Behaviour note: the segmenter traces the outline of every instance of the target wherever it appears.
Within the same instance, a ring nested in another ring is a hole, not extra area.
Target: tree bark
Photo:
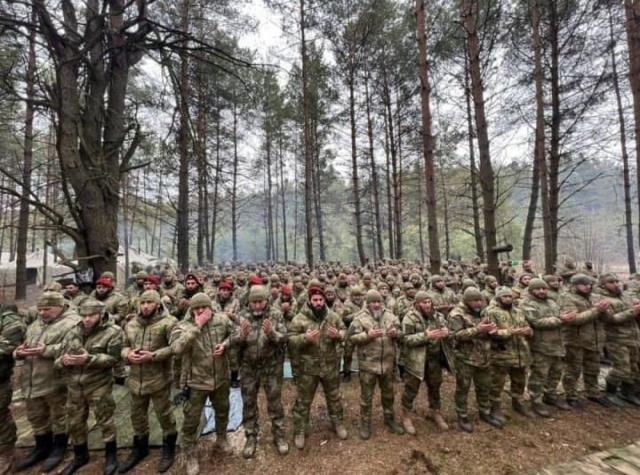
[[[467,37],[467,53],[469,62],[476,128],[478,140],[480,168],[480,182],[483,199],[483,213],[488,272],[495,277],[499,277],[498,256],[493,250],[497,242],[495,216],[496,208],[494,182],[494,174],[491,161],[490,146],[488,135],[484,98],[484,90],[480,64],[480,45],[476,25],[476,18],[478,7],[478,0],[462,0],[462,18]]]
[[[419,68],[421,103],[423,158],[425,166],[425,183],[427,212],[430,271],[434,274],[440,272],[441,264],[437,216],[437,203],[435,186],[434,145],[432,130],[432,118],[430,104],[430,97],[431,89],[429,81],[429,67],[427,53],[425,22],[425,11],[424,0],[416,0],[416,8],[417,36],[419,59]]]
[[[24,149],[22,169],[22,185],[17,236],[17,247],[15,300],[26,299],[27,277],[26,259],[29,222],[29,197],[31,193],[31,180],[33,156],[33,131],[35,83],[36,57],[35,49],[36,29],[32,28],[29,35],[29,44],[26,77],[26,95],[25,118]],[[31,9],[31,20],[34,24],[37,18],[35,6]]]
[[[359,177],[359,168],[357,160],[356,131],[355,102],[355,64],[353,64],[353,57],[350,56],[348,88],[349,88],[349,113],[351,133],[351,155],[352,191],[354,203],[354,212],[356,237],[356,246],[360,265],[366,264],[366,256],[364,251],[362,233],[362,222]]]
[[[237,207],[237,183],[239,159],[238,154],[238,139],[237,134],[238,116],[235,92],[232,109],[233,113],[233,126],[232,130],[233,148],[232,186],[231,199],[231,211],[232,233],[232,239],[233,261],[238,262],[238,230]]]
[[[550,66],[551,82],[551,104],[552,108],[551,119],[551,130],[548,177],[549,235],[545,248],[545,263],[549,261],[556,262],[559,230],[559,221],[560,165],[561,155],[560,148],[561,144],[560,129],[562,117],[560,107],[560,100],[561,90],[559,68],[560,51],[559,38],[559,20],[557,12],[557,0],[549,0],[549,38],[551,50]]]

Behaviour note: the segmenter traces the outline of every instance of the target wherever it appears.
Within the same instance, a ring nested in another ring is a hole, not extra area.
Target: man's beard
[[[338,283],[339,287],[344,288],[346,288],[348,286],[348,282],[340,282]]]
[[[384,311],[385,310],[381,308],[381,309],[376,310],[372,310],[372,315],[373,313],[374,318],[379,320],[381,318]]]
[[[420,289],[421,285],[421,283],[419,282],[415,282],[414,281],[413,286],[416,289]]]
[[[315,318],[318,319],[323,319],[326,317],[327,313],[327,309],[326,305],[321,306],[323,307],[317,308],[314,306],[311,307],[312,313],[313,313]]]
[[[327,306],[331,306],[335,302],[335,298],[333,299],[328,299],[326,300]]]
[[[260,318],[264,316],[265,310],[252,310],[252,313],[253,317]]]
[[[158,308],[157,306],[155,309],[146,311],[144,310],[141,311],[141,315],[145,318],[149,318],[153,316],[156,312]]]
[[[507,303],[501,302],[501,304],[502,308],[508,310],[512,309],[513,305],[513,303]]]

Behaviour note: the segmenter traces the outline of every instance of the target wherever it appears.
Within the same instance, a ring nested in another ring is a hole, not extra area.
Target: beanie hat
[[[591,277],[587,275],[583,274],[576,274],[572,276],[570,281],[571,285],[592,285],[593,281]]]
[[[463,299],[464,303],[467,303],[478,300],[484,300],[482,293],[475,287],[469,287],[464,291],[463,295]]]
[[[80,304],[78,313],[82,316],[93,315],[97,313],[102,314],[105,310],[105,304],[100,301],[92,299],[86,299]]]
[[[501,286],[496,289],[496,293],[495,294],[496,298],[500,298],[506,296],[513,296],[513,294],[511,288],[506,286]]]
[[[198,292],[191,298],[189,307],[191,311],[196,308],[205,307],[211,307],[212,303],[211,299],[206,293]]]
[[[368,304],[374,302],[382,302],[383,300],[382,296],[381,295],[377,290],[373,289],[370,290],[366,292],[366,303]]]
[[[253,285],[250,290],[248,298],[249,302],[254,302],[262,300],[269,300],[269,293],[266,287],[259,285]]]
[[[432,300],[432,299],[428,292],[423,290],[417,292],[414,301],[416,304],[422,301],[427,300]]]
[[[153,290],[148,290],[144,292],[143,292],[139,298],[139,302],[141,303],[146,302],[150,302],[159,304],[161,300],[160,295],[157,291]]]
[[[43,292],[43,293],[38,301],[37,308],[50,307],[54,307],[56,306],[63,307],[65,304],[64,296],[60,292],[50,291]]]
[[[543,289],[548,289],[549,287],[546,281],[542,279],[536,278],[535,278],[530,281],[528,288],[532,291],[538,289],[545,288]]]
[[[99,285],[110,288],[113,288],[113,280],[107,277],[101,277],[101,278],[97,280],[96,285]]]

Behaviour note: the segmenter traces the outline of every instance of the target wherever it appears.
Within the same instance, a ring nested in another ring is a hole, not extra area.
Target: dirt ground
[[[606,448],[622,446],[640,439],[640,408],[605,409],[590,403],[583,411],[555,413],[551,419],[527,419],[513,413],[505,393],[504,398],[508,423],[504,430],[497,430],[481,422],[474,415],[475,433],[464,434],[456,428],[453,406],[453,380],[448,374],[443,389],[444,413],[451,427],[448,432],[440,433],[431,422],[425,419],[427,409],[425,387],[419,393],[414,424],[418,432],[417,436],[399,436],[390,434],[383,426],[381,409],[377,392],[373,421],[373,437],[368,441],[361,441],[358,435],[358,412],[359,389],[358,379],[356,374],[351,382],[343,385],[343,400],[349,439],[340,442],[332,433],[323,395],[316,395],[312,410],[311,432],[304,451],[296,450],[291,439],[289,456],[278,456],[272,441],[265,399],[261,394],[260,407],[262,432],[255,458],[247,461],[241,455],[244,440],[243,429],[229,435],[235,450],[234,456],[224,456],[213,449],[214,435],[201,438],[199,456],[202,474],[239,473],[327,474],[343,472],[353,474],[507,474],[528,473]],[[149,456],[132,474],[154,474],[160,452],[155,448]],[[84,474],[102,474],[103,456],[102,452],[92,452],[92,463],[78,473]],[[289,417],[295,398],[295,386],[288,380],[284,386],[283,400]],[[396,385],[396,407],[399,418],[402,383]],[[185,471],[179,457],[170,473],[181,474]],[[120,450],[119,457],[124,460],[127,450]],[[475,408],[471,393],[470,408]],[[18,455],[23,456],[27,451],[21,450]],[[289,428],[292,419],[287,417]],[[28,473],[40,473],[36,469]]]

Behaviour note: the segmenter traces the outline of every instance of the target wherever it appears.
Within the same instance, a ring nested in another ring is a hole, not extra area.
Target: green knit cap
[[[264,300],[269,300],[269,292],[265,286],[259,285],[255,285],[251,287],[248,298],[249,302],[254,302]]]
[[[150,302],[158,304],[161,302],[160,294],[157,291],[153,290],[148,290],[144,292],[140,295],[139,302],[141,303],[146,302]]]
[[[64,296],[60,292],[52,291],[47,291],[43,293],[38,301],[37,308],[50,307],[57,307],[55,306],[63,307],[65,304]]]
[[[195,294],[191,299],[189,308],[192,310],[196,308],[207,307],[211,307],[212,303],[211,298],[206,294],[201,292]]]
[[[495,294],[496,298],[500,298],[506,296],[513,296],[512,289],[506,286],[502,286],[497,288]]]
[[[531,291],[544,288],[544,289],[548,289],[549,287],[546,281],[542,279],[537,278],[533,278],[529,283],[528,288]]]
[[[463,295],[463,299],[464,303],[469,303],[473,301],[480,300],[484,300],[482,293],[475,287],[469,287],[464,291]]]
[[[591,285],[593,284],[593,280],[590,276],[583,274],[574,274],[576,275],[572,276],[570,281],[571,285]]]
[[[79,307],[78,311],[79,315],[84,316],[104,313],[105,309],[105,305],[103,302],[90,298],[83,301]]]
[[[432,299],[428,292],[424,290],[421,290],[416,293],[414,301],[416,304],[422,301],[427,300],[432,300]]]
[[[374,302],[382,302],[383,300],[382,296],[377,290],[373,289],[370,290],[366,292],[366,303],[368,304]]]

